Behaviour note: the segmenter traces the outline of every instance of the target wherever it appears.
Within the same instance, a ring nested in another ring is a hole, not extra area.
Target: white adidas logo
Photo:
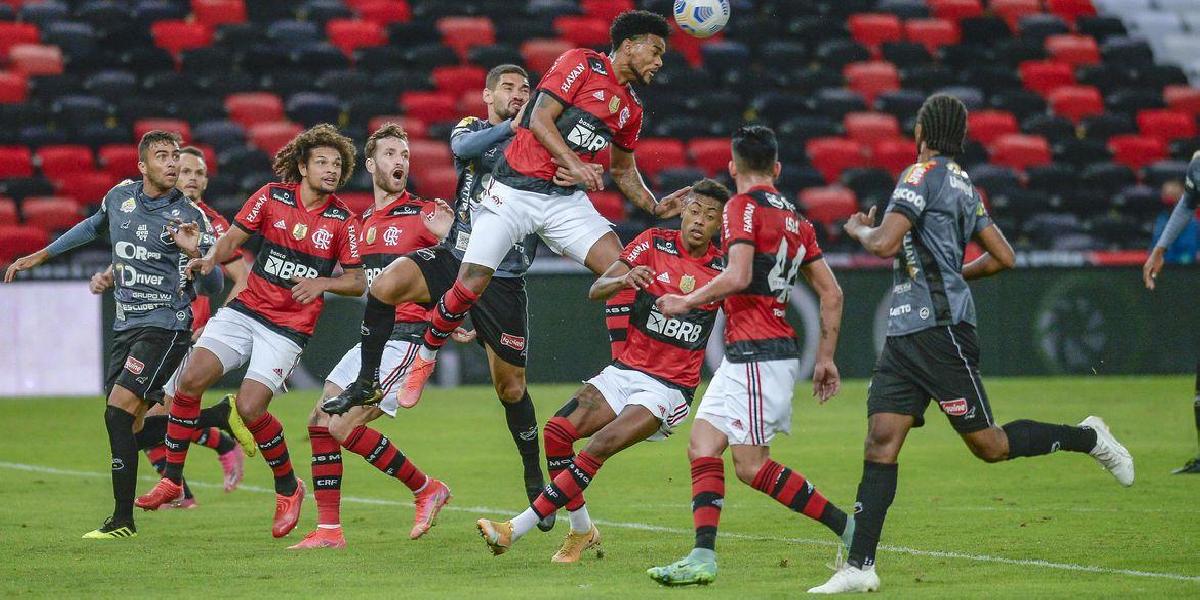
[[[656,278],[659,281],[665,284],[670,284],[670,277],[668,273],[664,271],[659,274]]]
[[[285,220],[281,219],[277,221],[276,221],[273,226],[278,229],[282,229],[286,230],[287,226]]]

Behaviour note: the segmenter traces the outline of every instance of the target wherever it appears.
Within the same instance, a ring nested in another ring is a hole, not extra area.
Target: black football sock
[[[1197,434],[1197,438],[1198,448],[1200,448],[1200,394],[1198,394],[1194,401],[1194,414],[1195,426]]]
[[[543,487],[544,481],[540,466],[540,452],[538,436],[538,426],[535,413],[535,408],[527,389],[519,402],[511,403],[501,402],[505,410],[506,422],[513,440],[521,457],[524,468],[526,487]]]
[[[847,561],[850,565],[860,569],[874,565],[876,552],[887,511],[895,496],[897,485],[898,465],[864,461],[863,476],[857,491],[855,521],[856,525]]]
[[[142,429],[135,434],[138,450],[147,450],[155,446],[163,444],[166,436],[167,425],[168,419],[167,415],[144,416]]]
[[[187,499],[195,499],[185,479],[182,483],[184,498]]]
[[[222,429],[228,429],[228,418],[231,408],[229,404],[222,403],[202,409],[198,418],[197,429],[205,429],[211,427],[216,427]]]
[[[1091,428],[1066,425],[1057,425],[1022,419],[1011,422],[1002,426],[1008,438],[1009,448],[1008,459],[1044,455],[1060,450],[1087,453],[1096,447],[1096,432]]]
[[[112,484],[115,504],[113,515],[114,522],[130,524],[133,520],[133,505],[137,481],[138,455],[137,443],[132,430],[136,417],[118,407],[108,405],[105,412],[105,423],[109,438],[111,454],[111,468]]]
[[[395,306],[379,300],[372,294],[368,293],[368,297],[361,328],[361,364],[358,379],[364,381],[379,381],[379,368],[385,348],[393,330],[395,321]]]
[[[228,434],[224,432],[221,432],[219,441],[217,446],[215,449],[218,454],[222,455],[233,450],[235,448],[236,444],[235,440]]]

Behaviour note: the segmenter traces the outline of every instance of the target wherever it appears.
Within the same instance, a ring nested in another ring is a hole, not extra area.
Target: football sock
[[[215,427],[210,427],[206,428],[199,428],[194,431],[190,442],[216,450],[220,444],[221,438],[219,429]]]
[[[272,415],[268,412],[264,412],[262,416],[247,425],[255,440],[263,457],[273,472],[276,493],[285,496],[290,496],[295,493],[297,486],[297,481],[292,467],[284,434],[281,423]]]
[[[584,533],[589,532],[592,526],[592,522],[586,506],[581,506],[579,509],[568,512],[569,522],[571,531],[578,533]]]
[[[538,515],[539,519],[544,517],[564,507],[570,499],[580,495],[593,479],[596,473],[603,464],[603,460],[589,454],[584,450],[577,454],[572,462],[549,483],[543,491],[533,502],[531,506]]]
[[[700,457],[691,462],[693,520],[695,531],[695,547],[714,551],[724,494],[724,471],[723,460],[718,457]]]
[[[236,442],[231,435],[217,429],[218,442],[215,448],[216,452],[220,455],[225,454],[235,449],[236,445]]]
[[[308,426],[312,453],[312,478],[317,509],[317,527],[332,527],[340,525],[340,488],[343,471],[339,444],[332,436],[326,426]]]
[[[385,348],[394,328],[395,322],[395,306],[379,300],[369,292],[361,329],[361,343],[360,352],[361,362],[358,380],[379,382],[379,368]]]
[[[119,407],[108,405],[105,412],[105,423],[109,439],[111,455],[111,474],[113,493],[115,503],[112,517],[116,523],[131,523],[133,519],[133,504],[137,483],[138,447],[132,430],[136,417]]]
[[[554,416],[542,427],[546,452],[547,467],[549,478],[553,480],[571,464],[574,457],[573,443],[580,438],[576,429],[566,417]],[[584,497],[581,492],[576,498],[572,498],[565,506],[570,511],[577,510],[584,505]]]
[[[200,412],[200,396],[191,396],[178,391],[171,406],[167,424],[165,442],[167,449],[167,463],[164,473],[164,477],[179,485],[182,481],[182,474],[189,444],[192,439]]]
[[[167,415],[144,416],[142,429],[135,434],[139,450],[148,450],[157,447],[162,447],[166,436],[168,419]],[[165,465],[165,447],[162,456]]]
[[[845,529],[847,518],[845,513],[831,503],[801,474],[772,460],[768,459],[759,470],[752,483],[752,487],[772,497],[795,512],[800,512],[811,518],[820,522],[830,529],[836,535],[841,536]]]
[[[1003,425],[1003,429],[1007,435],[1009,447],[1008,459],[1049,454],[1058,450],[1088,453],[1095,447],[1097,438],[1094,429],[1067,425],[1057,425],[1022,419]]]
[[[152,466],[161,477],[164,472],[166,464],[166,447],[161,442],[158,445],[144,451],[147,457]],[[194,497],[185,479],[182,482],[184,497],[186,499],[193,499]]]
[[[895,496],[897,485],[898,465],[877,463],[870,461],[864,461],[863,475],[858,488],[856,500],[855,527],[847,563],[854,567],[861,569],[873,566],[875,562],[875,556],[887,511]]]
[[[225,403],[219,403],[216,405],[204,408],[200,411],[197,423],[197,427],[201,428],[214,427],[228,429],[228,419],[231,408],[229,404]]]
[[[430,319],[430,325],[424,333],[424,342],[420,352],[423,360],[432,360],[436,353],[446,342],[455,329],[464,321],[470,309],[479,297],[464,285],[460,280],[456,280],[452,288],[438,300],[431,312]]]
[[[428,482],[428,477],[381,433],[364,425],[360,425],[351,432],[343,443],[344,448],[362,456],[375,467],[388,475],[396,477],[414,493],[421,491]]]
[[[540,453],[535,408],[527,389],[523,396],[518,402],[512,403],[501,402],[505,412],[506,422],[522,460],[527,488],[540,488],[543,483],[540,462]]]
[[[1197,434],[1197,439],[1198,447],[1200,447],[1200,395],[1197,395],[1194,401],[1194,414],[1195,426]]]

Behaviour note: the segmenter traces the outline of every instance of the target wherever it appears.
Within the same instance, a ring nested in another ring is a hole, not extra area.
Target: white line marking
[[[1046,561],[1037,559],[1018,559],[982,554],[971,554],[951,551],[927,550],[892,545],[880,544],[879,549],[908,555],[957,559],[1059,570],[1164,579],[1200,583],[1200,576],[1113,568]],[[0,461],[0,468],[43,474],[109,479],[110,475],[105,473],[71,470],[29,464]],[[836,547],[837,541],[722,532],[720,537],[756,541],[772,541],[784,543]],[[626,529],[690,536],[694,533],[692,529],[682,529],[635,522],[618,522],[595,519],[596,524]],[[413,503],[384,499],[349,496],[342,496],[342,501],[359,504],[413,507]],[[511,510],[480,506],[470,507],[447,505],[442,510],[476,514],[508,514]],[[273,489],[242,484],[238,489],[259,493],[274,493]],[[223,488],[224,485],[188,480],[190,486],[200,488]],[[157,477],[140,477],[148,481],[158,481]]]

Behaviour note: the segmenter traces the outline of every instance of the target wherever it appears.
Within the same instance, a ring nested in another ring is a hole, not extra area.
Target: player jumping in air
[[[380,432],[366,425],[384,414],[394,418],[398,406],[391,389],[411,360],[425,328],[425,309],[413,303],[402,303],[393,308],[394,326],[382,358],[384,400],[378,405],[353,407],[343,414],[331,416],[320,409],[321,403],[336,396],[359,376],[360,349],[357,345],[349,350],[326,378],[323,395],[310,416],[308,428],[312,450],[312,479],[317,507],[317,528],[290,549],[343,548],[346,544],[340,522],[340,492],[343,474],[341,447],[361,456],[381,471],[398,479],[414,493],[415,515],[410,537],[415,540],[429,530],[440,509],[452,498],[447,485],[425,474]],[[454,218],[451,208],[440,200],[430,201],[406,192],[410,162],[408,134],[396,124],[387,123],[371,134],[364,147],[366,169],[372,176],[374,203],[362,216],[358,241],[368,285],[392,262],[409,251],[437,245],[448,233]]]
[[[179,135],[162,131],[150,131],[139,141],[139,170],[143,176],[140,182],[125,181],[106,193],[97,212],[69,230],[43,250],[15,261],[7,270],[4,281],[11,282],[16,272],[29,269],[106,234],[112,245],[112,263],[115,267],[115,336],[106,375],[107,408],[104,416],[112,455],[112,480],[115,509],[103,526],[82,536],[86,539],[116,539],[136,536],[133,514],[138,462],[138,447],[135,435],[150,404],[161,401],[161,388],[187,353],[192,321],[191,304],[197,293],[216,294],[222,290],[223,278],[219,271],[188,280],[187,262],[210,249],[215,239],[204,213],[175,187],[179,171]],[[174,501],[180,495],[178,491],[165,501]]]
[[[228,372],[249,362],[249,368],[238,392],[237,411],[247,425],[275,477],[276,505],[272,536],[286,536],[296,524],[306,488],[293,472],[281,423],[266,409],[296,364],[321,312],[325,291],[347,296],[360,295],[367,287],[357,249],[356,216],[333,194],[352,174],[355,152],[352,142],[325,123],[301,133],[276,154],[273,168],[283,183],[270,183],[254,193],[236,216],[232,227],[203,258],[193,261],[187,268],[204,273],[230,259],[252,234],[259,233],[263,240],[245,290],[212,317],[186,363],[170,413],[167,435],[168,454],[165,475],[153,489],[136,500],[139,507],[152,510],[180,495],[184,462],[196,422],[201,394]],[[340,276],[332,276],[337,263],[345,270]]]
[[[854,520],[825,498],[802,474],[770,459],[770,445],[777,432],[790,432],[793,392],[799,376],[801,349],[794,330],[785,318],[789,296],[802,272],[820,300],[820,338],[813,376],[813,394],[823,403],[838,392],[841,380],[833,360],[841,322],[842,292],[817,243],[813,225],[798,214],[794,205],[773,187],[781,168],[776,137],[768,127],[744,126],[733,135],[730,171],[739,192],[725,207],[723,233],[727,269],[709,284],[684,295],[667,295],[658,300],[658,309],[669,318],[723,299],[726,316],[725,356],[699,406],[691,434],[688,455],[691,462],[695,547],[686,557],[670,565],[647,570],[652,579],[666,585],[708,584],[715,580],[717,570],[715,540],[725,493],[723,453],[730,448],[738,479],[793,510],[820,522],[847,543],[854,530]]]
[[[525,511],[505,523],[479,519],[476,527],[494,554],[502,554],[540,521],[565,506],[569,512],[570,529],[560,549],[552,556],[552,562],[577,562],[584,551],[600,544],[600,535],[585,507],[583,493],[606,460],[620,451],[644,440],[661,440],[686,419],[693,394],[699,382],[706,344],[720,303],[712,302],[670,317],[659,312],[654,302],[663,295],[689,292],[719,276],[723,254],[711,241],[720,228],[722,208],[730,192],[713,180],[703,180],[694,186],[683,208],[681,230],[650,229],[637,236],[590,289],[589,298],[603,300],[626,288],[636,290],[628,341],[622,354],[609,366],[588,381],[544,427],[547,460],[553,480]],[[573,442],[590,436],[586,448],[574,455]]]
[[[867,399],[868,425],[862,478],[858,488],[854,532],[847,560],[824,585],[808,590],[817,593],[867,592],[877,590],[881,584],[873,565],[886,514],[897,489],[898,455],[910,428],[924,426],[924,412],[931,401],[936,402],[973,454],[987,463],[1048,454],[1061,450],[1090,454],[1125,487],[1134,484],[1134,463],[1128,451],[1113,437],[1102,419],[1091,415],[1075,426],[1020,420],[997,426],[979,375],[979,348],[975,330],[976,314],[968,281],[992,275],[1014,266],[1014,254],[1006,239],[987,213],[980,196],[953,157],[961,152],[967,125],[967,110],[961,101],[948,95],[933,95],[919,109],[914,132],[919,161],[903,172],[879,226],[874,228],[875,212],[854,214],[845,225],[846,232],[876,257],[894,257],[894,282],[886,342],[873,372]],[[986,252],[964,266],[965,246],[974,239]]]
[[[1155,290],[1156,280],[1163,266],[1165,252],[1176,240],[1192,219],[1200,200],[1200,151],[1196,151],[1188,166],[1184,183],[1184,191],[1174,209],[1163,231],[1143,267],[1144,284],[1148,290]],[[1194,418],[1198,444],[1200,444],[1200,358],[1197,362],[1194,405]],[[1183,466],[1172,471],[1176,474],[1200,474],[1200,453],[1195,457],[1186,462]]]

